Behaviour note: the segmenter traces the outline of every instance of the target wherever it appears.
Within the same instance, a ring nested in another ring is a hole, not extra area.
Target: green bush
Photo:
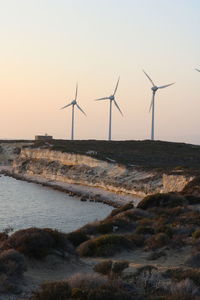
[[[48,229],[28,228],[30,229],[20,230],[11,235],[3,244],[3,249],[8,249],[12,248],[25,255],[36,258],[36,259],[40,259],[48,255],[53,250],[59,250],[62,254],[66,251],[72,254],[74,254],[73,246],[71,244],[68,240],[66,234],[57,231],[57,230]]]
[[[131,248],[131,243],[128,239],[121,235],[107,234],[90,240],[85,242],[78,247],[78,253],[82,256],[102,256],[104,257],[113,255],[119,251],[123,250],[121,249],[125,249],[127,250]]]

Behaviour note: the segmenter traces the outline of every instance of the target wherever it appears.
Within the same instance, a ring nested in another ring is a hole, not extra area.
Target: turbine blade
[[[154,87],[155,85],[153,81],[145,71],[143,70],[144,73],[149,80],[152,84]]]
[[[120,77],[119,77],[115,88],[113,96],[116,94],[118,88]]]
[[[160,89],[168,87],[176,83],[170,83],[172,84],[168,84],[163,86],[158,87],[158,89]]]
[[[95,101],[103,100],[107,100],[111,98],[107,97],[104,97],[104,98],[95,99]]]
[[[71,103],[69,104],[68,104],[64,106],[61,108],[60,109],[60,110],[70,106],[73,104]]]
[[[200,70],[196,68],[195,70],[199,72],[200,72]]]
[[[86,117],[86,114],[76,102],[77,109],[78,108]]]
[[[75,100],[77,100],[78,88],[78,82],[76,85]]]
[[[114,102],[114,103],[117,108],[123,117],[123,114],[121,110],[116,101],[115,99]]]

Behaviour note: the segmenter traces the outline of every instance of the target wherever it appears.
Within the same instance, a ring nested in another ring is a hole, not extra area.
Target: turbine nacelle
[[[152,94],[152,98],[150,106],[149,113],[152,109],[152,123],[151,136],[151,140],[154,140],[154,108],[155,102],[154,104],[155,98],[155,94],[158,89],[162,89],[170,86],[174,84],[174,83],[169,84],[161,86],[156,86],[155,84],[148,74],[143,70],[144,73],[152,85],[151,89],[153,93]]]
[[[156,86],[154,86],[150,89],[154,92],[156,92],[158,89],[158,87]]]
[[[64,109],[68,107],[72,107],[72,123],[71,136],[71,140],[75,139],[74,138],[74,110],[76,106],[86,117],[86,115],[82,108],[78,105],[77,101],[78,89],[78,84],[76,84],[75,99],[70,103],[62,107],[61,109]]]
[[[72,105],[76,105],[77,103],[76,99],[75,101],[74,99],[71,103]]]
[[[109,129],[108,140],[111,140],[111,131],[112,123],[111,125],[112,121],[112,104],[114,103],[115,106],[122,116],[123,116],[123,114],[120,108],[115,99],[115,95],[117,91],[119,83],[120,77],[119,77],[117,81],[116,88],[115,86],[114,93],[112,95],[105,97],[96,99],[95,101],[108,100],[110,100],[110,104],[109,121]]]

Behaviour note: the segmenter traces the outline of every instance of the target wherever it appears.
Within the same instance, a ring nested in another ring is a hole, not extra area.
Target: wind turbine
[[[143,69],[144,74],[146,75],[150,82],[151,82],[152,86],[151,91],[152,89],[152,100],[150,106],[149,113],[152,109],[152,121],[151,136],[151,140],[154,140],[154,121],[155,105],[155,95],[158,89],[162,89],[170,86],[174,84],[175,83],[168,84],[163,86],[159,86],[159,87],[155,85],[153,81],[145,71]]]
[[[109,129],[108,138],[109,142],[111,140],[112,122],[112,104],[114,101],[114,103],[116,107],[119,111],[122,116],[123,116],[123,114],[115,99],[115,95],[117,91],[119,83],[120,77],[119,77],[113,94],[111,96],[97,99],[94,101],[105,100],[110,100],[109,118]]]
[[[70,106],[72,106],[72,121],[71,136],[71,140],[74,140],[74,108],[75,106],[86,116],[85,112],[82,109],[78,104],[77,102],[78,88],[78,84],[76,84],[75,99],[70,103],[59,109],[64,109]]]

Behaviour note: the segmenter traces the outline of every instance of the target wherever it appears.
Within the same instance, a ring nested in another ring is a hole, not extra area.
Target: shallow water
[[[55,228],[67,232],[77,229],[87,223],[98,219],[102,219],[108,215],[111,211],[112,207],[101,203],[87,202],[81,202],[78,197],[71,197],[67,194],[36,184],[17,180],[6,176],[0,176],[0,231],[3,229],[11,226],[15,230],[33,227],[37,227],[46,228],[44,227]]]

